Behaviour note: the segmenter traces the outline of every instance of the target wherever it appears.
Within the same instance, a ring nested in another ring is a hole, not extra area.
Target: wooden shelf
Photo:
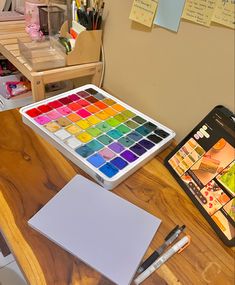
[[[96,62],[87,64],[83,64],[71,66],[67,66],[59,68],[36,72],[32,71],[32,69],[27,63],[20,55],[18,43],[17,38],[29,40],[28,34],[24,31],[24,21],[19,22],[18,20],[14,26],[14,23],[2,22],[0,26],[0,53],[5,57],[31,82],[32,86],[32,93],[33,101],[37,101],[41,100],[45,98],[45,84],[55,82],[73,79],[81,77],[91,76],[91,83],[98,86],[100,82],[102,71],[103,62]],[[3,27],[3,23],[6,25]]]

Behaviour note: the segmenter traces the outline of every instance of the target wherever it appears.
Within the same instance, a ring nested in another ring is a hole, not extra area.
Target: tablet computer
[[[164,162],[166,166],[184,190],[224,243],[229,246],[235,246],[235,117],[233,113],[223,106],[216,106],[177,146],[166,158]]]

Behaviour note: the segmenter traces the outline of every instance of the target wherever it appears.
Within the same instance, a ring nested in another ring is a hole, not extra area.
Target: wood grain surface
[[[76,285],[111,285],[112,283],[94,270],[53,243],[28,226],[27,221],[71,179],[77,173],[88,176],[65,158],[53,147],[22,123],[21,118],[17,110],[12,111],[0,112],[0,229],[30,285]],[[162,223],[149,248],[146,253],[146,257],[162,243],[166,234],[177,224],[186,224],[186,233],[191,235],[192,239],[191,245],[183,252],[174,256],[156,272],[142,284],[148,285],[179,284],[211,284],[230,285],[234,284],[234,251],[223,244],[216,235],[184,192],[179,186],[163,165],[163,159],[172,148],[171,146],[153,159],[116,188],[113,192],[161,219]]]

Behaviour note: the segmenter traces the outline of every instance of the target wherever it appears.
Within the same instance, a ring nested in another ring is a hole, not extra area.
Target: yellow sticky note
[[[215,9],[214,14],[212,18],[212,21],[228,27],[235,29],[235,1],[233,0],[217,0],[217,3]]]
[[[185,4],[185,5],[182,17],[183,18],[196,23],[206,26],[210,26],[211,21],[215,8],[215,7],[217,0],[187,0]]]
[[[132,20],[142,24],[146,26],[151,27],[153,22],[154,17],[157,9],[158,1],[156,0],[134,0],[129,18]]]

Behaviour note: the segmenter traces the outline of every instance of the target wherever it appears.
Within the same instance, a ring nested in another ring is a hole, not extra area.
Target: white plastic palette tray
[[[89,84],[72,90],[45,100],[23,107],[20,111],[23,117],[23,121],[39,134],[51,143],[74,163],[85,171],[99,183],[107,189],[112,189],[161,151],[166,148],[175,136],[173,131],[117,99],[101,89],[93,85]]]

